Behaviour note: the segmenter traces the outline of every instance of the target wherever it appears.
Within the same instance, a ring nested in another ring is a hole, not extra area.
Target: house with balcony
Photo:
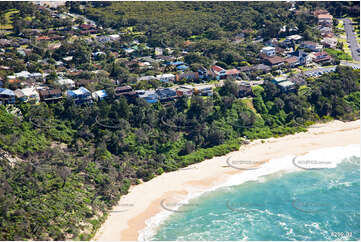
[[[87,89],[83,87],[81,87],[75,90],[67,90],[66,92],[67,98],[72,100],[78,105],[85,104],[89,104],[93,102],[91,92]]]
[[[15,94],[17,99],[22,102],[27,102],[35,104],[39,102],[40,101],[40,97],[38,92],[37,91],[34,87],[32,87],[28,88],[18,89],[14,91]]]
[[[300,63],[299,59],[296,56],[292,56],[284,59],[287,66],[288,65],[289,67],[293,67],[292,68],[297,66],[301,64]]]
[[[194,94],[204,96],[213,96],[213,87],[210,85],[200,85],[195,88],[194,89]]]
[[[140,98],[151,104],[154,103],[158,102],[158,96],[154,90],[137,90],[136,92],[139,98]]]
[[[46,102],[56,102],[62,99],[63,98],[62,93],[60,89],[41,89],[43,90],[39,90],[39,92],[40,100]]]
[[[15,95],[14,91],[13,91],[9,89],[4,88],[0,88],[0,104],[15,104],[15,99],[16,95]]]
[[[275,77],[271,82],[272,82],[278,86],[281,90],[281,91],[286,93],[292,91],[296,89],[295,83],[292,82],[288,80],[286,76]]]
[[[116,87],[114,90],[115,99],[116,98],[120,98],[118,97],[124,96],[127,100],[131,102],[135,101],[138,96],[138,94],[134,91],[133,91],[131,86],[127,85],[127,86]]]
[[[193,87],[188,85],[183,85],[176,89],[177,96],[182,97],[182,96],[186,96],[188,97],[193,95]]]
[[[312,54],[314,55],[313,61],[316,63],[322,63],[331,61],[332,58],[329,56],[327,52],[323,51],[321,52],[316,53]]]
[[[173,99],[177,98],[177,94],[176,90],[169,88],[160,88],[156,90],[156,94],[158,95],[158,98],[160,102],[165,102],[175,100]]]

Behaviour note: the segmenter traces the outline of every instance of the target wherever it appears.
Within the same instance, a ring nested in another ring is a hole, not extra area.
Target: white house
[[[156,78],[157,79],[161,81],[161,82],[165,82],[174,81],[175,79],[175,75],[173,74],[168,73],[170,74],[165,74],[157,75]]]
[[[321,42],[325,47],[334,48],[337,46],[338,40],[335,38],[325,38],[321,40]]]
[[[30,88],[18,89],[14,92],[17,98],[24,102],[38,103],[40,101],[40,97],[38,91],[33,87]]]
[[[75,82],[73,80],[69,79],[65,79],[61,78],[62,79],[59,79],[56,81],[59,85],[68,87],[69,88],[74,88],[75,86]]]
[[[311,41],[304,41],[301,45],[300,47],[303,48],[310,49],[311,51],[318,52],[322,50],[322,45],[319,44]]]
[[[275,47],[269,46],[265,46],[267,47],[263,47],[261,50],[261,54],[262,53],[268,56],[274,56],[276,55],[276,51]]]

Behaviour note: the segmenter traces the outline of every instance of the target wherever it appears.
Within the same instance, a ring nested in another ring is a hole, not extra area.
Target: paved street
[[[360,53],[358,52],[359,48],[356,37],[353,31],[353,28],[351,24],[351,20],[347,19],[343,19],[344,27],[347,37],[347,40],[349,44],[352,55],[352,58],[357,61],[361,60],[360,59]]]

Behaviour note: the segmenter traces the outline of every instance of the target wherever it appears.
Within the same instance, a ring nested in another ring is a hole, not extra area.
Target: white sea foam
[[[174,207],[174,209],[178,209],[182,205],[189,203],[190,200],[207,192],[213,191],[221,187],[228,187],[242,184],[249,181],[259,181],[268,175],[283,172],[288,172],[301,171],[304,170],[294,164],[294,158],[298,161],[303,160],[310,160],[323,162],[322,164],[322,168],[334,168],[346,158],[355,156],[356,157],[360,157],[360,144],[353,144],[353,145],[325,148],[311,151],[305,155],[296,157],[295,155],[288,155],[284,157],[272,159],[258,168],[253,170],[246,170],[239,174],[232,176],[229,180],[222,184],[203,191],[190,192],[186,198],[180,202],[178,207]],[[159,226],[174,212],[168,211],[163,211],[145,221],[146,227],[139,232],[138,241],[149,241],[156,233]]]

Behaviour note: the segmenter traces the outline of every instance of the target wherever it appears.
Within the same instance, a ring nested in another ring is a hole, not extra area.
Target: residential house
[[[328,33],[333,33],[333,31],[331,27],[323,26],[321,26],[319,30],[321,34],[321,35],[330,34]]]
[[[158,96],[154,90],[137,90],[136,92],[139,98],[140,98],[144,100],[149,103],[154,103],[158,102]]]
[[[313,13],[315,17],[318,17],[318,15],[323,14],[329,14],[329,12],[327,10],[323,9],[318,9],[313,12]]]
[[[174,81],[175,79],[175,75],[173,74],[168,73],[170,74],[165,74],[157,75],[156,78],[162,82],[167,82]]]
[[[209,75],[209,71],[204,67],[202,66],[198,69],[197,73],[198,72],[199,79],[208,79]]]
[[[163,55],[163,50],[164,49],[157,47],[155,49],[155,55],[158,56]]]
[[[92,93],[92,95],[93,99],[97,101],[99,101],[103,100],[108,97],[107,92],[104,90],[99,90]]]
[[[181,97],[182,96],[192,96],[193,94],[193,88],[192,86],[184,85],[176,89],[177,96]]]
[[[211,66],[211,71],[215,74],[215,78],[218,80],[223,79],[226,77],[226,70],[216,65],[212,65],[214,66]]]
[[[228,69],[230,70],[226,70],[226,74],[227,78],[233,79],[237,79],[239,77],[240,71],[236,69]]]
[[[280,88],[282,92],[287,92],[294,91],[296,87],[294,83],[290,81],[287,80],[287,81],[280,82],[277,84]]]
[[[276,55],[276,51],[275,47],[269,46],[265,46],[267,47],[263,47],[261,50],[261,53],[266,55],[269,56],[274,56]]]
[[[308,53],[301,50],[299,50],[291,54],[297,57],[299,61],[300,65],[304,65],[307,66],[311,64],[312,63],[312,59],[311,54]]]
[[[299,59],[295,56],[292,56],[284,59],[286,64],[291,67],[294,67],[300,65],[300,63]]]
[[[284,76],[280,76],[282,77],[277,77],[272,80],[272,82],[276,84],[281,90],[283,92],[288,92],[296,89],[294,88],[296,87],[294,83],[286,79],[288,78]]]
[[[30,72],[26,71],[23,71],[16,73],[13,75],[7,76],[8,79],[14,79],[21,78],[26,79],[30,78],[31,74]]]
[[[306,83],[306,82],[302,76],[302,74],[296,74],[298,75],[294,75],[288,78],[288,81],[292,82],[297,85],[302,86],[300,85],[305,85]]]
[[[278,46],[279,42],[278,42],[277,38],[273,38],[269,40],[264,43],[267,47],[268,46],[274,47]]]
[[[333,22],[333,16],[327,13],[328,14],[320,14],[316,17],[318,17],[318,23],[322,25],[328,26],[332,26]]]
[[[134,102],[138,96],[138,94],[132,90],[132,87],[127,85],[127,86],[116,87],[114,90],[115,97],[118,98],[122,96],[123,96],[130,102]]]
[[[62,97],[62,93],[60,89],[42,89],[44,90],[39,90],[39,94],[41,101],[48,102],[55,102],[60,100],[64,97]]]
[[[251,73],[259,71],[263,73],[267,73],[271,71],[272,69],[271,67],[263,64],[256,64],[258,65],[244,66],[243,66],[238,69],[242,72],[249,73]]]
[[[177,98],[177,92],[174,90],[170,88],[161,88],[156,90],[156,94],[158,95],[158,98],[160,102],[165,102],[175,100],[173,99]]]
[[[264,58],[265,64],[269,65],[273,67],[275,66],[279,66],[284,65],[284,59],[282,57],[276,56],[272,56],[274,57],[266,57]]]
[[[310,49],[311,51],[318,52],[322,50],[322,45],[319,44],[311,41],[304,41],[300,46],[301,48]]]
[[[286,49],[279,47],[275,47],[276,53],[278,55],[282,56],[286,56]]]
[[[81,24],[79,27],[84,30],[96,29],[95,28],[97,27],[95,25],[89,24]]]
[[[178,82],[182,80],[191,81],[195,81],[199,80],[199,73],[197,72],[184,72],[186,73],[178,74],[177,73],[175,80]]]
[[[321,52],[315,53],[314,54],[315,58],[312,60],[316,63],[326,62],[331,61],[332,58],[328,55],[328,53],[324,51]]]
[[[65,78],[61,78],[57,80],[56,79],[56,83],[61,86],[64,86],[68,88],[74,88],[75,86],[75,82],[72,80],[67,78],[63,79]]]
[[[116,87],[114,91],[115,93],[115,95],[119,95],[123,93],[131,92],[132,91],[132,87],[127,85],[127,86]]]
[[[154,76],[141,76],[143,77],[139,77],[138,76],[137,81],[147,81],[156,80],[158,79]]]
[[[211,85],[200,85],[196,87],[193,91],[195,95],[210,96],[214,95],[213,94],[213,90]]]
[[[76,104],[85,104],[92,103],[92,97],[91,92],[87,89],[83,87],[81,87],[75,90],[67,90],[66,94],[68,98],[69,99],[73,100],[75,103]]]
[[[321,44],[322,44],[327,48],[334,48],[332,49],[336,48],[338,41],[336,38],[325,38],[321,40]]]
[[[27,102],[35,104],[39,102],[40,101],[40,97],[38,92],[37,91],[34,87],[31,87],[29,88],[18,89],[14,91],[16,98],[22,102]]]
[[[0,104],[15,104],[15,95],[14,91],[13,91],[9,89],[4,88],[0,88]]]
[[[300,35],[294,34],[296,35],[291,35],[286,37],[286,40],[289,41],[294,41],[296,43],[300,43],[300,41],[304,38]]]

